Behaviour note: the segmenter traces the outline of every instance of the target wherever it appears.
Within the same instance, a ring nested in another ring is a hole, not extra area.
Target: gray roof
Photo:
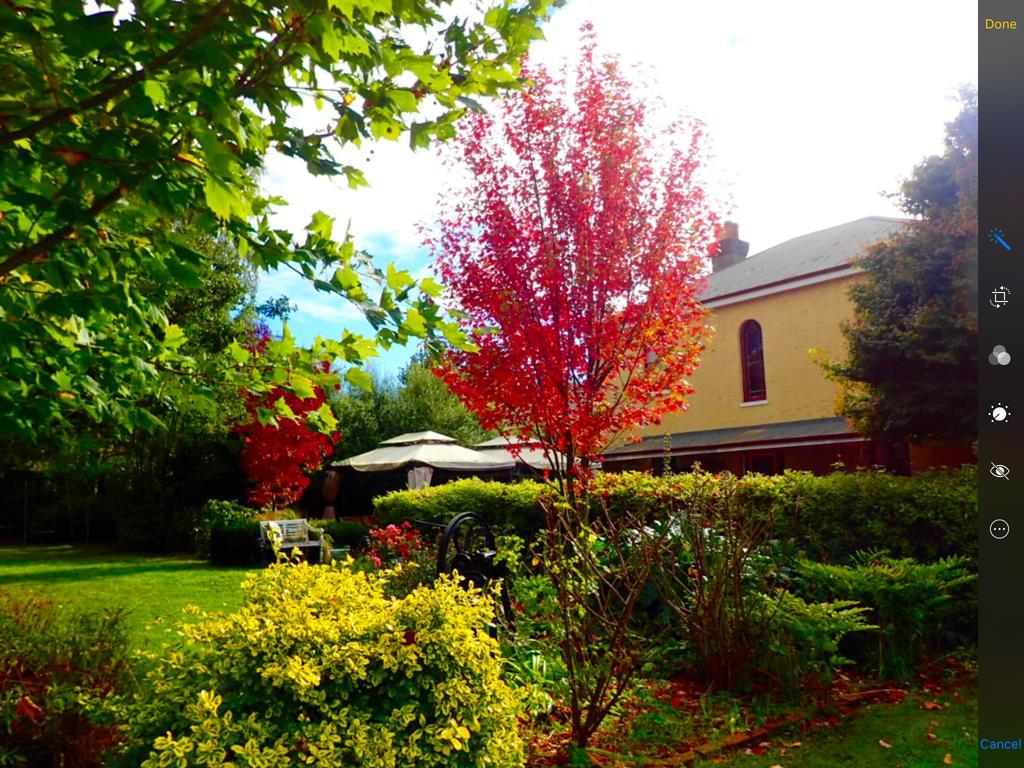
[[[796,440],[808,440],[832,437],[856,437],[856,433],[843,418],[834,417],[741,427],[698,431],[672,434],[670,438],[672,453],[696,451],[703,448],[719,448],[733,445],[738,449],[747,445]],[[665,452],[665,439],[663,435],[653,435],[647,437],[639,443],[617,447],[604,453],[606,460],[627,459],[633,454],[647,454],[653,452]]]
[[[873,216],[863,218],[794,238],[755,254],[740,262],[709,276],[707,289],[701,298],[705,301],[843,266],[860,256],[868,245],[888,237],[906,225],[907,220]]]

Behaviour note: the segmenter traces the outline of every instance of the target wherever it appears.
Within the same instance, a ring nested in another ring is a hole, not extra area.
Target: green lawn
[[[876,704],[868,705],[848,719],[831,728],[817,728],[811,733],[802,734],[798,731],[773,737],[761,756],[749,755],[743,750],[726,754],[715,759],[695,762],[694,768],[773,768],[834,768],[838,766],[856,766],[860,768],[924,768],[978,765],[977,732],[977,701],[975,688],[965,688],[960,691],[962,700],[958,701],[951,696],[940,696],[941,709],[925,710],[919,697],[911,696],[899,704]]]
[[[65,546],[0,547],[0,587],[16,595],[31,595],[48,598],[58,604],[69,604],[85,608],[116,607],[124,609],[126,626],[133,646],[154,648],[173,633],[173,625],[182,618],[181,610],[185,605],[194,604],[207,611],[235,610],[240,606],[242,594],[240,586],[249,571],[245,569],[212,567],[204,561],[180,557],[159,557],[116,553],[105,549]]]

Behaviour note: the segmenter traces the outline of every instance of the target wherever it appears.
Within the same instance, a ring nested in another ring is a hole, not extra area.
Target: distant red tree
[[[682,118],[659,130],[648,123],[648,97],[639,94],[614,59],[595,59],[593,35],[586,29],[581,59],[574,74],[551,75],[541,67],[527,66],[526,75],[534,84],[500,101],[493,114],[474,113],[465,119],[448,162],[469,170],[469,184],[442,198],[438,234],[429,240],[454,306],[465,313],[466,328],[487,329],[475,335],[476,353],[451,350],[440,373],[453,392],[479,416],[484,427],[518,431],[567,457],[566,466],[555,468],[561,477],[577,458],[589,461],[625,429],[658,422],[662,414],[682,408],[691,389],[685,378],[695,370],[705,337],[704,311],[698,301],[705,263],[718,226],[700,178],[704,154],[702,124]]]
[[[278,388],[260,397],[250,396],[246,402],[250,420],[235,430],[246,441],[240,462],[252,485],[248,493],[249,502],[258,506],[286,506],[298,500],[311,481],[311,473],[319,469],[324,459],[330,455],[338,438],[337,434],[328,436],[309,427],[306,420],[309,415],[319,410],[326,402],[326,397],[321,388],[314,385],[312,397],[300,398],[294,393]],[[279,417],[276,424],[262,424],[258,415],[261,409],[272,411],[278,410],[281,398],[294,415],[295,419]]]

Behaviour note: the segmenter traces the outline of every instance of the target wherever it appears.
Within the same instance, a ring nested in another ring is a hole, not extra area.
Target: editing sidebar
[[[981,0],[979,26],[979,403],[979,700],[979,764],[983,766],[1024,766],[1024,502],[1024,335],[1019,331],[1024,325],[1024,64],[1024,6],[1017,0]]]

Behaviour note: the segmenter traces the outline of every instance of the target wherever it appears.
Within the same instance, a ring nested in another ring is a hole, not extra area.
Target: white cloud
[[[619,54],[623,60],[649,66],[665,104],[705,120],[717,155],[713,165],[718,186],[733,197],[735,215],[754,252],[791,237],[869,214],[899,215],[892,203],[883,197],[926,155],[941,152],[944,125],[958,110],[952,98],[960,84],[977,81],[976,3],[954,0],[885,2],[873,0],[844,4],[806,0],[689,2],[633,0],[626,14],[616,0],[575,0],[554,18],[546,31],[548,41],[536,47],[534,55],[549,65],[574,52],[581,22],[592,19],[602,49]]]
[[[546,26],[546,40],[535,47],[533,57],[550,65],[577,54],[579,24],[592,19],[601,48],[647,68],[667,106],[706,120],[715,155],[711,168],[715,193],[731,196],[742,235],[756,252],[788,238],[866,215],[899,215],[886,197],[924,156],[942,151],[944,124],[956,114],[955,91],[963,83],[977,81],[976,3],[959,0],[863,0],[853,5],[806,0],[716,0],[633,0],[626,9],[621,0],[571,0]],[[367,145],[346,155],[345,160],[364,169],[373,187],[352,191],[342,182],[309,177],[300,162],[275,155],[269,162],[263,186],[291,203],[278,214],[277,224],[299,232],[317,209],[336,217],[341,231],[350,219],[358,244],[423,276],[426,268],[418,225],[432,223],[445,172],[434,151],[411,151],[405,142]],[[346,309],[328,305],[286,275],[265,280],[260,295],[287,293],[326,323],[321,334],[335,333]],[[301,118],[318,127],[324,116],[304,109]]]
[[[304,298],[295,301],[296,307],[296,312],[304,314],[320,320],[332,322],[345,322],[362,321],[364,317],[361,311],[355,305],[338,298],[318,301]]]

